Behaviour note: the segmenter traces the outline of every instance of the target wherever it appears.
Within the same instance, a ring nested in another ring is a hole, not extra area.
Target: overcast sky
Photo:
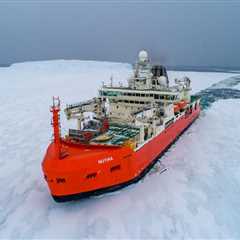
[[[77,59],[100,60],[130,62],[135,61],[138,50],[145,49],[149,51],[154,61],[173,66],[179,65],[192,66],[240,67],[240,1],[203,1],[125,1],[84,1],[62,0],[22,1],[0,0],[0,64],[34,60],[57,59]]]

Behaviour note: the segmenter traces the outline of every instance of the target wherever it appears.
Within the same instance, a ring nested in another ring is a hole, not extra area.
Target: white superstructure
[[[128,81],[128,85],[124,87],[124,86],[103,85],[99,92],[104,102],[107,98],[109,102],[109,117],[113,120],[128,122],[134,120],[134,113],[141,111],[147,108],[155,106],[163,115],[173,115],[173,104],[182,100],[190,101],[190,80],[187,78],[176,80],[176,85],[169,88],[169,82],[167,72],[165,67],[160,65],[151,66],[148,54],[145,50],[139,52],[137,64],[134,65],[133,76]]]
[[[190,79],[186,77],[182,79],[175,79],[175,85],[170,87],[167,72],[165,67],[161,65],[151,65],[147,51],[143,50],[139,52],[137,61],[133,69],[133,74],[128,81],[126,86],[121,85],[115,86],[111,80],[111,84],[108,85],[104,84],[99,91],[99,97],[95,98],[91,100],[73,105],[70,105],[65,109],[68,119],[73,118],[78,119],[78,128],[81,129],[81,123],[84,122],[84,112],[93,112],[95,115],[95,119],[99,120],[107,118],[109,122],[119,124],[126,124],[139,129],[140,133],[136,140],[140,144],[150,138],[157,134],[170,124],[172,123],[184,112],[187,105],[191,100],[190,95]],[[90,123],[95,126],[95,122]]]

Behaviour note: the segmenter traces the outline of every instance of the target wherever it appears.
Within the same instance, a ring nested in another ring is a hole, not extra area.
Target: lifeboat
[[[174,104],[174,113],[178,113],[180,110],[180,108],[178,104]]]
[[[178,105],[177,103],[179,110],[183,110],[187,105],[187,101],[183,100],[179,102],[178,101]]]

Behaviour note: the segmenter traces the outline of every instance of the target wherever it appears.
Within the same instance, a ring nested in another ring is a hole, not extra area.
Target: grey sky
[[[160,61],[165,64],[173,66],[177,65],[196,66],[240,67],[240,33],[239,29],[240,17],[240,1],[138,1],[73,1],[69,0],[16,1],[6,1],[0,0],[0,64],[32,60],[55,59],[91,59],[130,62],[134,61],[138,50],[144,48],[150,52],[154,61]]]

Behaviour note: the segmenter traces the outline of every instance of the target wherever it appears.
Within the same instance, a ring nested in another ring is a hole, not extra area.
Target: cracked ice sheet
[[[40,164],[51,135],[49,107],[52,95],[60,95],[65,104],[85,99],[94,96],[102,81],[108,82],[112,74],[116,82],[127,78],[131,72],[130,64],[124,64],[101,62],[68,61],[60,60],[41,62],[15,64],[8,68],[0,68],[0,82],[1,86],[0,105],[1,114],[0,121],[0,187],[1,191],[0,200],[0,238],[34,238],[39,237],[54,238],[89,237],[95,238],[104,237],[165,237],[240,237],[238,228],[239,218],[238,198],[239,194],[239,164],[237,160],[239,153],[239,130],[238,125],[240,116],[238,111],[239,101],[223,101],[215,103],[179,140],[161,160],[169,170],[161,175],[153,174],[146,177],[144,181],[115,193],[96,198],[61,204],[55,203],[50,197],[45,183],[42,176]],[[192,79],[193,89],[196,92],[235,74],[222,73],[170,72],[170,77],[187,75]]]

